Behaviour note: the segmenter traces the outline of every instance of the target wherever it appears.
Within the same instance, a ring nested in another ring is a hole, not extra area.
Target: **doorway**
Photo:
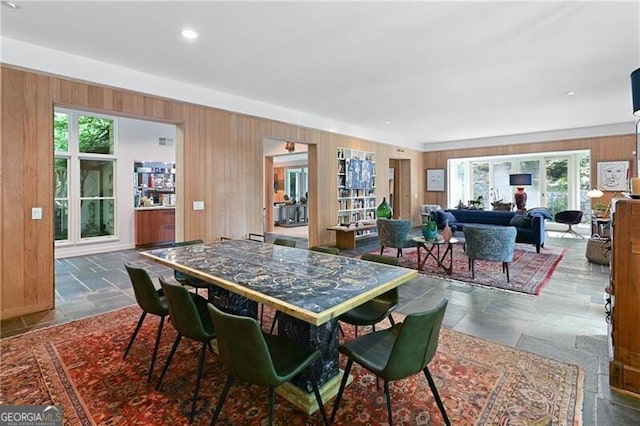
[[[410,177],[411,167],[411,159],[392,159],[389,159],[389,202],[393,211],[393,218],[412,219],[411,204],[411,181]]]
[[[264,233],[307,242],[309,237],[310,211],[310,189],[311,181],[310,177],[309,148],[307,144],[264,138],[263,141],[265,198]]]

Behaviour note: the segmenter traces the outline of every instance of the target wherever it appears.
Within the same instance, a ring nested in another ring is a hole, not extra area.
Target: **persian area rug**
[[[197,368],[199,344],[183,340],[159,392],[154,388],[175,336],[172,325],[165,326],[152,383],[147,383],[146,378],[159,319],[155,317],[147,318],[126,360],[121,357],[141,312],[136,306],[1,340],[0,404],[62,404],[65,425],[107,424],[112,425],[148,424],[159,425],[187,424]],[[584,376],[579,367],[514,349],[447,329],[442,329],[438,351],[429,367],[453,425],[582,425],[581,417]],[[386,402],[382,387],[377,391],[375,376],[354,365],[354,381],[346,388],[336,420],[336,425],[387,425]],[[394,420],[401,425],[442,425],[443,421],[423,374],[390,384]],[[267,422],[268,392],[266,388],[237,383],[231,389],[218,425],[261,425]],[[224,367],[215,354],[207,353],[195,424],[208,424],[226,378]],[[319,413],[307,415],[280,397],[276,397],[275,424],[298,425],[321,425]],[[340,339],[353,339],[352,326],[342,326],[347,336]],[[334,399],[324,402],[328,413],[332,408]]]
[[[468,258],[463,249],[463,243],[453,244],[453,270],[450,276],[430,257],[419,272],[424,275],[464,282],[477,285],[533,295],[538,295],[550,279],[558,264],[565,254],[565,249],[555,248],[542,248],[540,253],[536,253],[534,245],[517,244],[514,253],[513,261],[509,264],[510,282],[507,282],[506,274],[502,272],[502,263],[476,260],[475,265],[475,278],[473,278],[468,264]],[[401,266],[412,269],[417,269],[417,248],[411,248],[403,249],[403,255],[400,259]],[[396,248],[385,248],[383,254],[394,257],[398,254]],[[420,249],[421,261],[425,254],[424,250]],[[374,253],[379,254],[381,250],[377,249]],[[441,246],[441,254],[446,247]],[[445,263],[449,262],[447,257]]]

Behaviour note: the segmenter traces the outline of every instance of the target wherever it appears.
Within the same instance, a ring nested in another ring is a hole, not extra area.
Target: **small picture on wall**
[[[629,161],[612,161],[608,162],[597,162],[597,187],[603,191],[624,191],[628,189],[629,167]]]
[[[427,180],[426,184],[427,191],[445,191],[444,178],[444,169],[428,169],[427,172]]]

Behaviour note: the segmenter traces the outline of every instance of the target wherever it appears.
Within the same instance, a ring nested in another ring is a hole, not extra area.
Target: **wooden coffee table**
[[[462,242],[456,238],[451,238],[448,242],[443,240],[427,240],[423,237],[414,237],[412,240],[416,243],[417,251],[417,270],[421,270],[428,259],[433,258],[442,269],[449,275],[451,275],[453,271],[453,245]],[[425,256],[421,260],[421,248],[426,252]],[[441,246],[444,246],[444,252],[441,253]]]

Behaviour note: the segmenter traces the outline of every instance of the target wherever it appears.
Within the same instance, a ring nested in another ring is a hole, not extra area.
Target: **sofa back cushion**
[[[509,211],[478,210],[471,209],[452,209],[447,211],[453,214],[458,222],[465,223],[491,224],[496,225],[509,226],[512,218],[516,213]]]

